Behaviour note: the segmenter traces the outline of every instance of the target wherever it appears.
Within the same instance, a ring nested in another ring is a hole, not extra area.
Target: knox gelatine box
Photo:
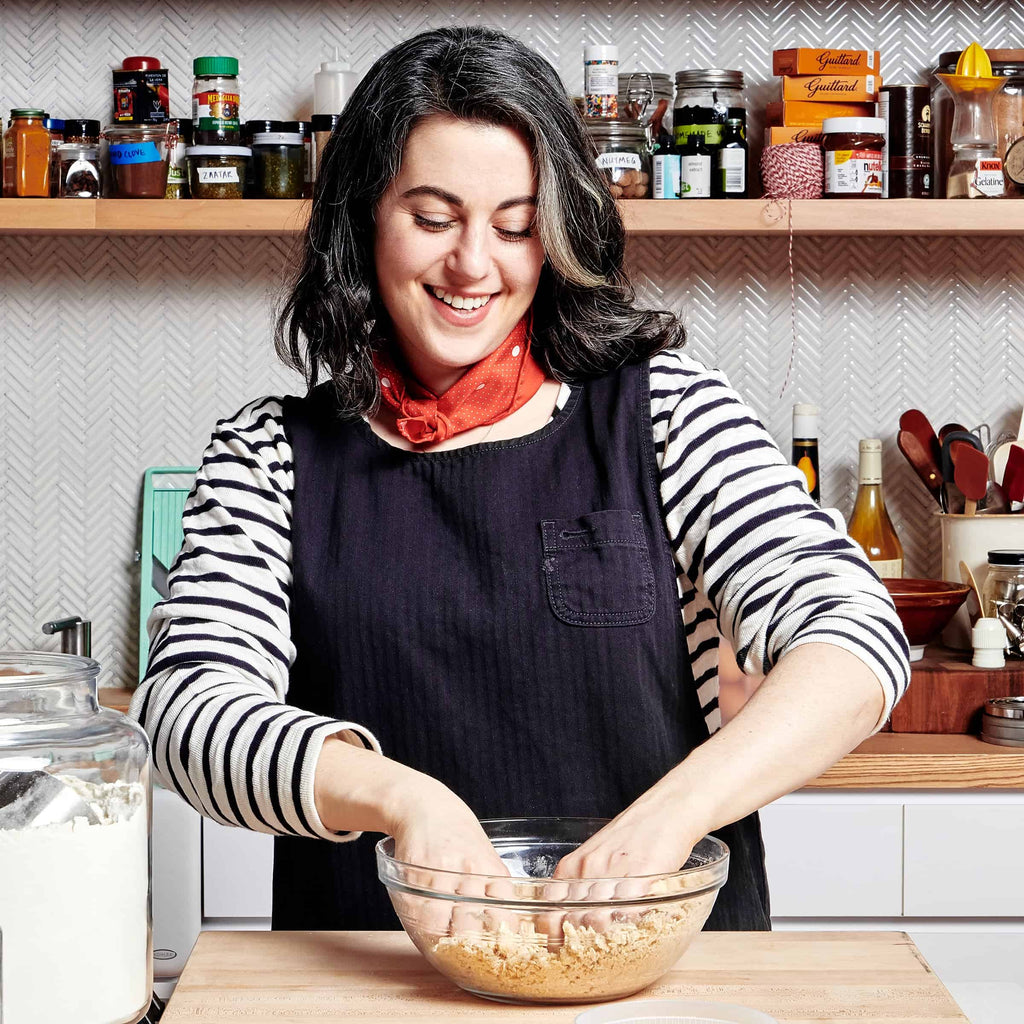
[[[876,50],[852,50],[829,48],[801,48],[773,50],[773,74],[777,76],[784,75],[858,75],[877,74],[880,69],[880,53]]]

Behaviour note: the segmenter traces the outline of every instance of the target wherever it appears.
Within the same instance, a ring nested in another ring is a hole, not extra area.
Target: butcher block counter
[[[254,1024],[335,1020],[358,1022],[400,1021],[404,1024],[429,1024],[453,1019],[470,1024],[570,1024],[586,1006],[516,1006],[491,1002],[463,993],[429,966],[403,932],[225,932],[202,932],[161,1022],[175,1024],[234,1020]],[[682,998],[731,1002],[762,1010],[782,1022],[817,1024],[969,1024],[966,1018],[906,935],[898,932],[820,932],[740,933],[711,932],[699,934],[676,968],[655,985],[632,998]]]

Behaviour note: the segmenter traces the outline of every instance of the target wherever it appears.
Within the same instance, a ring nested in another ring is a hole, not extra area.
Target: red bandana
[[[536,394],[545,378],[544,370],[530,353],[530,314],[524,317],[496,350],[476,364],[439,397],[418,386],[415,395],[388,355],[377,351],[373,358],[380,379],[382,399],[397,415],[396,426],[399,433],[413,444],[438,443],[466,430],[491,424],[519,409]]]

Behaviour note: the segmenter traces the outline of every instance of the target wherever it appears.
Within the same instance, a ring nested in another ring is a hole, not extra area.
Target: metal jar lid
[[[1020,549],[997,549],[988,551],[988,564],[994,566],[1024,566],[1024,550]]]
[[[677,71],[675,77],[676,88],[714,88],[743,90],[744,84],[744,72],[737,70],[711,69],[697,69]]]
[[[1024,720],[1024,697],[1005,697],[986,700],[983,710],[985,715],[1003,719],[1019,719]]]
[[[646,131],[642,122],[634,120],[626,120],[595,118],[584,118],[587,129],[596,141],[603,141],[629,143],[646,143]]]

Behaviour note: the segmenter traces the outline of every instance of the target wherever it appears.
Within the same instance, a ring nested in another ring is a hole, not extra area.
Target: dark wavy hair
[[[530,142],[538,181],[536,225],[546,257],[533,306],[533,351],[552,377],[570,382],[592,378],[686,341],[683,325],[671,312],[637,309],[635,291],[624,268],[625,229],[582,120],[551,64],[513,37],[489,28],[461,26],[426,31],[392,48],[375,63],[354,92],[326,146],[314,190],[310,220],[303,240],[301,265],[278,316],[275,339],[278,355],[314,388],[323,368],[333,382],[341,415],[355,417],[375,410],[380,390],[372,359],[373,351],[387,343],[387,315],[377,293],[373,248],[375,212],[380,199],[396,176],[410,131],[424,118],[440,115],[514,129]]]

